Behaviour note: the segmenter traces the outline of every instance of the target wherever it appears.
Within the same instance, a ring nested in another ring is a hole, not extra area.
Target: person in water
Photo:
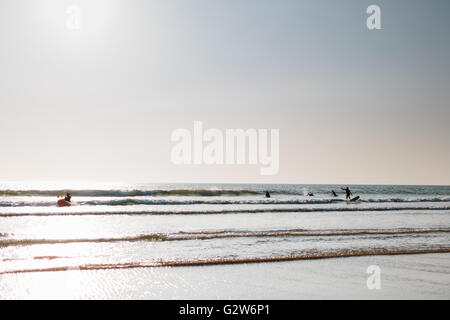
[[[340,188],[346,192],[346,199],[350,199],[353,194],[352,193],[348,187],[344,188],[346,189],[342,188]]]
[[[266,192],[266,196],[265,194],[266,198],[270,198],[270,194],[267,190]]]
[[[70,193],[66,193],[64,200],[68,202],[71,202],[71,197]]]
[[[334,190],[331,191],[331,192],[334,197],[337,197],[338,196]]]
[[[310,192],[306,195],[310,196],[314,196],[315,195],[311,192]]]

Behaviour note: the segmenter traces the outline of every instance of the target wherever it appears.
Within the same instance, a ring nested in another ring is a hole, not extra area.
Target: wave
[[[350,206],[351,205],[345,207],[299,208],[282,208],[278,207],[274,208],[236,209],[202,210],[190,210],[176,211],[162,210],[126,211],[87,211],[83,212],[71,211],[45,212],[32,212],[28,213],[18,212],[8,212],[0,213],[0,218],[38,216],[88,216],[93,215],[97,216],[116,215],[196,215],[219,214],[234,214],[269,213],[299,213],[303,212],[308,213],[335,212],[367,212],[400,211],[414,211],[418,210],[431,211],[441,211],[450,210],[450,206],[436,207],[413,207],[409,206],[405,207],[364,207]]]
[[[34,260],[47,260],[64,259],[69,259],[73,257],[67,256],[54,256],[50,255],[48,256],[35,256],[31,258]],[[22,260],[23,261],[28,259],[26,258],[7,258],[0,260],[1,261],[5,262]]]
[[[190,200],[166,199],[154,199],[118,198],[120,199],[96,200],[91,200],[76,202],[73,203],[78,205],[99,206],[121,206],[144,205],[199,205],[203,204],[214,205],[299,205],[303,204],[307,205],[324,204],[345,203],[347,200],[339,199],[252,199],[194,199]],[[406,199],[392,198],[394,199],[369,199],[359,200],[359,203],[433,203],[450,202],[450,198],[445,197],[443,198],[428,198]],[[46,200],[38,201],[21,201],[8,200],[4,201],[0,201],[0,207],[52,207],[56,205],[56,201],[50,201]]]
[[[358,200],[359,202],[366,203],[388,203],[392,202],[397,203],[404,203],[425,202],[450,202],[450,197],[446,196],[445,197],[437,198],[439,197],[431,198],[396,198],[376,199],[364,199]]]
[[[355,250],[348,250],[321,252],[306,252],[302,254],[280,256],[260,257],[224,258],[189,260],[161,260],[145,262],[134,261],[122,263],[100,264],[85,264],[65,266],[61,266],[44,268],[37,268],[10,270],[0,272],[0,274],[12,274],[19,273],[42,272],[74,271],[93,270],[122,269],[138,268],[161,267],[205,266],[233,264],[263,263],[276,262],[284,262],[288,261],[305,260],[326,259],[365,256],[382,255],[397,255],[420,254],[443,253],[450,253],[450,248],[444,247],[444,248],[413,249],[377,249]]]
[[[91,200],[76,202],[73,203],[78,205],[99,206],[120,206],[143,205],[199,205],[203,204],[212,205],[244,205],[248,204],[263,205],[304,204],[329,204],[333,202],[327,200],[318,200],[314,201],[308,200],[283,200],[249,199],[233,200],[229,199],[217,200],[198,199],[188,200],[182,200],[172,199],[168,200],[162,199],[143,199],[123,198],[125,199],[101,200]],[[42,207],[55,206],[56,201],[0,201],[0,207]]]
[[[125,242],[150,241],[154,241],[158,242],[163,241],[203,240],[234,238],[269,237],[316,237],[339,236],[366,236],[389,235],[425,234],[434,233],[450,233],[450,228],[414,229],[404,228],[398,229],[363,229],[341,230],[309,230],[299,229],[277,230],[251,231],[240,231],[226,230],[212,231],[182,232],[167,234],[156,233],[154,234],[144,234],[133,236],[122,237],[100,238],[57,239],[15,239],[11,238],[5,239],[0,239],[0,247],[51,244],[86,243]]]
[[[150,190],[141,190],[137,189],[129,190],[72,190],[68,189],[52,190],[35,190],[0,190],[0,196],[60,196],[68,192],[72,194],[72,196],[95,197],[122,197],[145,196],[221,196],[225,195],[234,196],[263,194],[263,191],[247,190],[246,189],[240,190],[236,190],[232,189],[226,190],[194,189],[176,189],[166,190],[162,189]],[[270,192],[276,194],[276,193],[291,194],[274,190]]]

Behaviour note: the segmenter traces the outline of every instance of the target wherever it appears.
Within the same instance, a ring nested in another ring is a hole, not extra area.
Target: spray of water
[[[306,197],[308,194],[308,190],[305,186],[303,189],[303,195]]]

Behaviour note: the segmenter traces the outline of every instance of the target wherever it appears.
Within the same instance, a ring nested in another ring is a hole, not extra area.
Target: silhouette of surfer
[[[337,197],[338,196],[334,190],[331,191],[331,192],[334,197]]]
[[[349,188],[347,186],[344,190],[344,188],[340,188],[346,192],[346,199],[351,199],[351,195],[353,195]]]
[[[68,202],[71,202],[71,197],[70,193],[66,193],[64,200]]]
[[[270,194],[267,190],[265,196],[267,197],[265,198],[270,198]]]

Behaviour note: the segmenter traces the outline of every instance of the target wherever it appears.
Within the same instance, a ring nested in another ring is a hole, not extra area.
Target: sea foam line
[[[45,239],[16,239],[10,238],[4,239],[0,239],[0,247],[51,244],[88,243],[115,242],[157,241],[203,240],[233,238],[270,237],[288,237],[341,236],[388,235],[423,234],[436,233],[446,233],[450,232],[450,228],[414,229],[402,228],[400,229],[369,229],[329,230],[308,230],[300,229],[278,230],[252,231],[229,231],[231,230],[180,232],[169,234],[153,233],[155,234],[143,234],[134,236],[122,237],[100,238]]]
[[[176,189],[166,190],[162,189],[148,190],[141,190],[137,189],[127,190],[77,190],[73,189],[45,190],[39,190],[35,189],[31,190],[12,190],[8,189],[6,190],[0,190],[0,196],[58,196],[63,195],[68,192],[72,194],[72,196],[95,197],[117,197],[150,196],[216,196],[229,195],[233,196],[262,194],[262,191],[249,190],[245,189],[240,190],[234,189],[224,189],[220,190],[208,189]],[[297,193],[281,192],[276,190],[272,190],[271,193],[278,194],[276,193],[287,194],[299,194]]]
[[[343,203],[347,200],[334,198],[328,199],[276,199],[272,198],[268,199],[240,199],[236,200],[230,199],[191,199],[193,200],[163,199],[159,198],[153,199],[119,198],[120,199],[100,200],[89,200],[76,202],[77,205],[100,206],[121,206],[144,205],[200,205],[204,204],[215,205],[303,205],[324,204]],[[395,198],[383,199],[362,199],[357,202],[362,203],[433,203],[450,202],[450,197],[444,197],[442,198],[426,198],[404,199]],[[57,201],[42,200],[44,201],[36,201],[35,199],[28,201],[16,201],[11,199],[0,201],[0,207],[54,207]]]
[[[363,207],[365,206],[360,207],[355,204],[350,204],[344,207],[298,208],[282,208],[278,207],[270,208],[240,209],[230,209],[210,210],[200,211],[202,210],[168,211],[157,210],[153,211],[149,210],[139,211],[89,211],[85,212],[79,211],[37,212],[26,213],[16,212],[6,212],[0,213],[0,218],[40,216],[92,216],[127,215],[196,215],[219,214],[275,213],[291,213],[309,212],[313,213],[328,212],[374,212],[415,210],[438,211],[443,211],[450,210],[450,206],[432,207]],[[67,207],[60,210],[71,209]]]
[[[75,266],[63,266],[44,268],[23,269],[2,271],[0,274],[12,274],[38,272],[48,272],[71,271],[75,270],[79,271],[90,270],[126,269],[135,268],[164,267],[202,266],[255,263],[282,262],[289,261],[323,259],[381,255],[396,255],[419,254],[442,253],[450,253],[450,248],[432,248],[428,249],[381,249],[359,250],[348,250],[328,252],[308,253],[297,255],[292,255],[272,257],[236,258],[198,259],[200,260],[169,260],[165,261],[161,260],[146,262],[130,262],[111,264],[87,264]]]

